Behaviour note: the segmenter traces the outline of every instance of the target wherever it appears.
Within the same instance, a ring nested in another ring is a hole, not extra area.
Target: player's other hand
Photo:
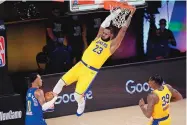
[[[45,99],[47,102],[52,100],[54,97],[53,92],[51,91],[47,92],[45,94]]]
[[[59,95],[57,94],[53,92],[52,92],[54,97],[57,96]]]
[[[145,105],[144,99],[142,97],[139,101],[139,106],[141,107]]]

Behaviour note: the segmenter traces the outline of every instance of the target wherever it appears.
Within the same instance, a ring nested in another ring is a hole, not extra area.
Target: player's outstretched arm
[[[45,101],[44,92],[40,89],[39,89],[34,93],[39,102],[42,107],[42,110],[45,111],[51,107],[55,102],[57,100],[57,96],[54,96],[54,97],[51,101],[47,102]]]
[[[117,37],[113,39],[111,45],[111,52],[112,54],[116,51],[117,47],[118,49],[123,39],[130,24],[131,20],[132,17],[136,10],[135,7],[131,12],[131,13],[128,18],[126,22],[121,28],[119,31],[117,36],[115,36]]]
[[[113,13],[112,13],[107,17],[105,19],[102,23],[99,30],[97,35],[95,39],[99,38],[99,36],[100,38],[105,28],[110,26],[111,21],[116,18],[121,11],[122,10],[118,9]]]
[[[182,95],[175,89],[171,86],[168,84],[166,84],[166,85],[170,91],[172,95],[172,97],[171,101],[175,102],[183,99]]]
[[[153,93],[152,93],[148,95],[147,100],[147,102],[148,104],[146,108],[145,103],[143,99],[142,98],[139,102],[139,105],[144,115],[148,118],[150,118],[152,115],[154,107],[155,104],[158,103],[158,99],[159,100],[157,95]]]
[[[105,19],[102,23],[100,27],[97,35],[95,39],[100,38],[105,28],[110,26],[111,20],[114,18],[111,16],[114,16],[110,14],[109,16],[105,18]]]

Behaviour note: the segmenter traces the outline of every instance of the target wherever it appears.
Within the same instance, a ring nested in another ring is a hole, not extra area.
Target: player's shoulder
[[[44,94],[43,90],[41,89],[37,89],[34,94],[36,95],[34,96],[40,96]]]
[[[148,94],[148,98],[158,98],[158,95],[156,93],[152,92]]]
[[[165,85],[171,93],[173,93],[177,91],[175,88],[174,88],[169,84],[165,84]]]
[[[159,97],[156,93],[152,92],[148,94],[147,99],[148,100],[153,100],[157,103],[159,99]]]
[[[173,87],[169,84],[164,84],[170,91],[172,88]]]

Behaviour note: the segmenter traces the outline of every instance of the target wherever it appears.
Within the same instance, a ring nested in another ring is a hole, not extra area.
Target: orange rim
[[[114,1],[105,1],[104,4],[104,9],[109,10],[111,10],[111,6],[112,7],[116,8],[114,7],[126,8],[132,10],[136,9],[132,6],[127,4],[129,3],[125,2],[125,3]]]

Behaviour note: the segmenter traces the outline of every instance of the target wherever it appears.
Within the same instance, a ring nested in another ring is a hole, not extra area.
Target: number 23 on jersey
[[[93,49],[93,53],[94,52],[98,54],[101,54],[103,50],[103,48],[98,45],[96,45],[97,46]]]

